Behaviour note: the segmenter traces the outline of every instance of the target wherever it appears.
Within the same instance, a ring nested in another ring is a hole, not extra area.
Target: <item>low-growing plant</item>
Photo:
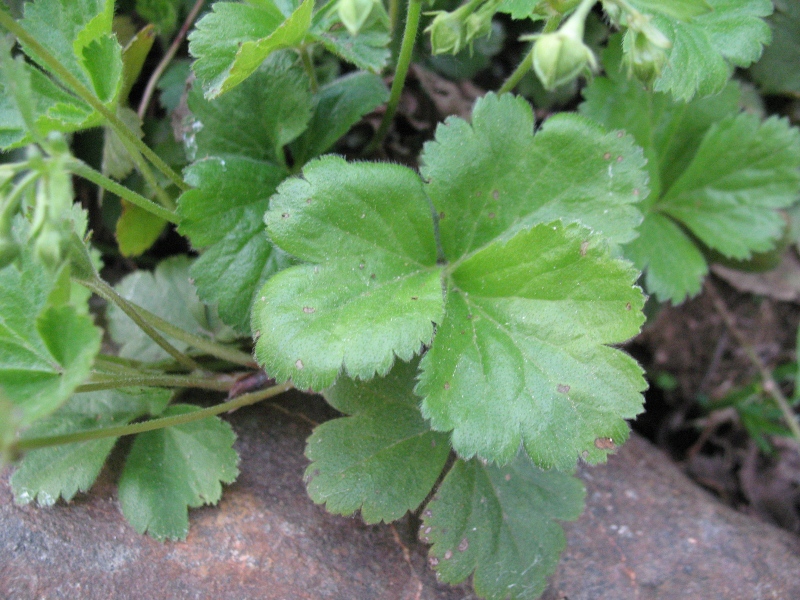
[[[738,260],[773,247],[786,226],[778,210],[794,204],[800,189],[800,135],[785,120],[742,113],[734,69],[752,64],[770,39],[769,0],[472,0],[451,11],[433,2],[429,45],[416,44],[424,2],[409,0],[404,19],[395,0],[216,1],[188,34],[193,82],[182,101],[188,63],[178,62],[161,77],[179,45],[182,31],[152,75],[137,112],[127,106],[155,34],[153,27],[127,33],[110,0],[33,0],[19,19],[0,9],[0,24],[9,33],[2,49],[0,147],[16,150],[0,168],[0,440],[5,459],[21,460],[11,480],[17,502],[48,505],[90,488],[119,436],[136,434],[118,482],[121,511],[136,530],[163,540],[187,536],[188,508],[215,502],[238,473],[233,430],[216,415],[295,389],[319,392],[344,415],[316,427],[306,446],[308,494],[334,514],[360,513],[367,523],[395,521],[409,511],[422,510],[421,538],[442,581],[457,583],[471,576],[477,593],[486,598],[537,598],[566,543],[559,521],[579,518],[584,489],[573,473],[578,460],[600,463],[629,436],[628,420],[640,412],[646,383],[640,366],[618,347],[640,331],[645,297],[638,280],[659,299],[677,302],[699,291],[710,250]],[[476,102],[470,121],[449,117],[423,147],[418,170],[386,162],[351,162],[327,152],[365,115],[386,103],[384,117],[363,155],[379,152],[394,119],[413,54],[459,53],[492,34],[495,14],[530,24],[532,47],[502,87]],[[116,230],[120,254],[133,257],[147,250],[167,225],[177,228],[200,256],[167,258],[150,271],[134,270],[113,287],[100,276],[104,257],[93,244],[86,213],[74,200],[72,175],[87,180],[122,202]],[[509,93],[532,70],[547,90],[588,77],[579,114],[562,113],[537,124],[529,102]],[[99,126],[105,133],[99,169],[74,156],[69,134]],[[165,32],[175,31],[183,1],[149,1],[139,12]],[[183,152],[164,135],[166,119],[142,121],[156,86],[165,109],[179,116]],[[584,41],[585,22],[593,9],[615,31],[600,58]],[[172,401],[176,389],[229,391],[229,400],[207,408]],[[92,293],[107,301],[106,332],[119,349],[109,353],[87,303]],[[391,91],[378,74],[394,63]],[[261,384],[241,393],[243,373]],[[184,32],[204,3],[200,0],[190,9]]]

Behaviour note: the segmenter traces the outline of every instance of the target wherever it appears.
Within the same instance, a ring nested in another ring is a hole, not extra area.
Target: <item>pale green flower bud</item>
[[[652,87],[655,80],[660,74],[668,59],[666,51],[671,45],[669,39],[650,23],[649,17],[640,14],[629,17],[628,22],[629,28],[623,41],[624,60],[628,68],[629,75],[633,75],[647,87]]]
[[[597,62],[591,50],[583,43],[582,39],[561,31],[540,36],[535,43],[533,50],[533,69],[546,90],[552,90],[575,79],[583,72],[597,69]]]
[[[49,268],[55,270],[60,265],[62,258],[61,237],[55,229],[46,226],[39,234],[34,245],[34,251],[36,258]]]
[[[496,11],[496,3],[489,2],[467,17],[466,22],[466,41],[471,42],[476,39],[482,38],[491,34],[492,30],[492,19]]]
[[[337,7],[337,12],[340,19],[350,33],[354,36],[358,34],[369,18],[375,4],[375,0],[339,0]]]
[[[443,11],[438,11],[434,19],[424,32],[430,33],[431,40],[432,54],[436,54],[447,53],[456,54],[465,47],[467,40],[467,32],[465,24],[465,19],[457,10],[451,13]]]

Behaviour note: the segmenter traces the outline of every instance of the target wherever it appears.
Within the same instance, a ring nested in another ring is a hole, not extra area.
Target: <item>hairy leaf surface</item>
[[[640,368],[628,355],[605,345],[623,342],[637,333],[643,321],[641,291],[633,286],[637,274],[628,263],[612,258],[601,240],[580,226],[556,223],[533,226],[508,240],[495,241],[456,265],[448,280],[446,315],[423,362],[417,393],[424,397],[422,409],[435,430],[452,431],[452,445],[462,458],[478,457],[503,463],[512,459],[522,444],[538,466],[570,470],[579,456],[592,463],[604,460],[607,453],[596,442],[597,438],[610,438],[616,445],[627,439],[628,427],[624,420],[640,412],[645,385]]]
[[[314,39],[322,43],[327,50],[361,69],[375,73],[380,73],[387,63],[390,56],[389,43],[391,39],[389,29],[389,20],[384,10],[379,14],[379,18],[374,18],[361,29],[357,36],[353,36],[339,23],[338,19],[333,16],[327,19],[323,19],[312,28],[311,34]]]
[[[158,539],[184,539],[188,532],[188,508],[217,503],[222,493],[222,483],[231,484],[238,475],[238,455],[232,447],[236,437],[230,425],[216,417],[212,417],[180,425],[139,434],[134,441],[119,482],[119,497],[124,515],[138,533],[146,532]],[[166,417],[201,410],[193,405],[179,404],[168,407],[162,415]]]
[[[180,232],[188,237],[196,248],[205,248],[203,254],[195,261],[190,270],[200,297],[206,302],[217,305],[221,319],[241,332],[249,332],[250,312],[257,293],[268,277],[289,264],[288,257],[274,247],[267,238],[262,217],[269,204],[269,199],[286,175],[286,170],[273,164],[242,157],[210,158],[196,162],[185,171],[185,180],[195,188],[182,195],[179,201]]]
[[[287,269],[268,279],[254,308],[253,329],[259,338],[255,351],[259,361],[273,377],[282,382],[291,377],[297,387],[320,390],[331,385],[342,368],[351,376],[363,379],[388,372],[396,356],[409,361],[433,336],[433,322],[440,321],[443,302],[431,214],[419,178],[407,168],[389,164],[351,163],[330,155],[307,164],[302,177],[288,180],[280,186],[265,217],[270,236],[279,247],[307,263]]]
[[[418,360],[409,363],[397,362],[391,372],[384,377],[361,382],[345,377],[340,378],[335,385],[324,392],[325,397],[333,406],[351,416],[331,420],[317,427],[307,443],[306,455],[312,462],[306,470],[308,493],[315,502],[325,505],[329,512],[348,515],[360,509],[366,523],[389,522],[418,507],[430,492],[441,472],[451,448],[446,435],[432,431],[419,412],[418,399],[412,391]]]
[[[765,48],[763,55],[759,61],[751,67],[750,72],[762,91],[768,93],[796,93],[800,92],[800,37],[800,4],[794,0],[775,0],[775,13],[768,19],[772,32],[772,43]]]
[[[434,499],[426,507],[420,532],[422,541],[433,543],[430,560],[442,581],[453,583],[461,582],[472,574],[476,593],[489,600],[536,600],[545,588],[546,578],[555,571],[560,553],[565,546],[564,531],[557,521],[578,519],[583,509],[585,492],[580,480],[565,473],[539,470],[522,454],[505,467],[483,465],[477,460],[468,461],[458,460],[445,478]]]
[[[191,54],[197,58],[192,68],[204,89],[206,98],[214,98],[232,89],[253,74],[269,55],[278,50],[299,45],[309,30],[314,4],[313,0],[305,0],[287,19],[271,0],[261,0],[252,3],[216,2],[209,13],[199,21],[189,38]]]
[[[79,492],[85,492],[92,486],[118,438],[112,437],[37,449],[27,453],[10,480],[16,503],[26,504],[36,500],[40,505],[47,506],[54,504],[59,498],[69,501]],[[108,390],[76,394],[63,406],[51,416],[36,423],[25,432],[25,437],[34,437],[65,434],[125,424],[145,415],[157,415],[165,409],[171,396],[171,391],[153,388],[144,389],[128,389]]]

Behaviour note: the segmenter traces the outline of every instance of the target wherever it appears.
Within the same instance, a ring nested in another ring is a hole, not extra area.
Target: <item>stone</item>
[[[467,585],[452,587],[438,583],[426,562],[424,546],[413,540],[419,522],[412,516],[393,525],[366,526],[358,519],[330,515],[307,498],[301,478],[307,462],[303,455],[304,442],[313,425],[331,414],[319,399],[295,395],[279,402],[239,410],[228,417],[239,435],[237,446],[242,458],[240,480],[227,488],[219,506],[193,510],[188,540],[162,543],[135,533],[122,517],[117,504],[114,478],[120,459],[116,456],[90,492],[68,504],[46,508],[14,506],[6,472],[0,479],[0,598],[12,600],[101,598],[111,600],[157,598],[293,600],[466,600],[476,598]],[[568,548],[545,596],[545,600],[650,599],[751,600],[765,598],[800,598],[800,539],[722,506],[683,475],[664,455],[635,434],[605,466],[579,468],[587,489],[588,510],[578,522],[567,524]]]

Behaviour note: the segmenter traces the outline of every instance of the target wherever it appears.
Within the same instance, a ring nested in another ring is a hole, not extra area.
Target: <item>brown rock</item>
[[[413,542],[414,524],[366,526],[358,520],[331,516],[308,500],[301,479],[307,460],[301,455],[310,424],[265,405],[237,411],[230,419],[238,433],[242,475],[227,490],[219,506],[192,510],[190,535],[186,542],[161,543],[135,533],[124,521],[117,506],[111,468],[106,471],[90,493],[68,506],[58,505],[50,509],[14,506],[5,473],[0,482],[0,599],[189,599],[330,600],[465,600],[474,598],[468,587],[452,588],[439,584],[425,563],[425,548]],[[694,485],[650,444],[635,436],[605,466],[580,469],[588,490],[588,512],[577,522],[567,526],[569,546],[545,598],[577,600],[678,599],[739,600],[800,598],[800,543],[796,537],[729,510]],[[294,399],[281,404],[318,420],[326,414],[318,401]]]

